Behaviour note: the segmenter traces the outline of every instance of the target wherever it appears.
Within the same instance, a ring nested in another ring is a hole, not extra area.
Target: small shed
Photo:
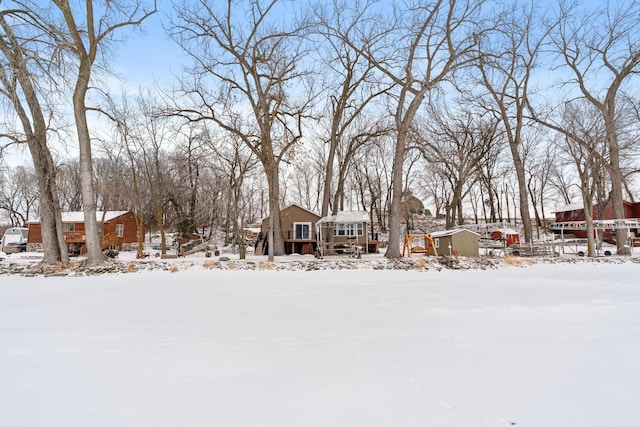
[[[514,244],[520,244],[520,237],[518,231],[513,229],[503,228],[502,229],[498,229],[491,232],[491,239],[501,240],[505,242],[506,247],[510,246]]]
[[[368,253],[377,251],[377,241],[369,239],[368,235],[370,223],[369,214],[365,211],[355,210],[357,211],[343,211],[339,212],[335,215],[331,215],[321,218],[316,224],[318,244],[319,256],[347,253],[351,254],[364,252]]]
[[[472,257],[479,257],[479,244],[480,234],[463,228],[447,230],[430,233],[439,255],[454,255]]]
[[[314,254],[316,246],[316,238],[315,231],[317,222],[320,218],[320,216],[306,209],[295,204],[293,204],[280,211],[280,215],[285,252],[287,255],[294,254]],[[262,220],[261,229],[255,244],[255,253],[258,254],[266,255],[268,249],[266,244],[269,227],[269,217]]]

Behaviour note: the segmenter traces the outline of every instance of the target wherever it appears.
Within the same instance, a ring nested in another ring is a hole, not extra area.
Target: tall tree
[[[559,139],[558,146],[568,157],[573,164],[578,174],[580,182],[579,186],[582,196],[586,227],[588,246],[588,256],[592,257],[596,255],[596,250],[593,219],[594,201],[601,190],[607,157],[607,147],[603,122],[596,109],[585,102],[566,103],[563,118],[563,127],[579,138],[579,140],[563,135]],[[599,203],[600,211],[604,211],[604,206]]]
[[[479,81],[488,92],[483,106],[501,119],[509,146],[517,181],[519,209],[524,231],[524,239],[529,242],[532,237],[532,224],[529,206],[523,147],[528,119],[527,115],[528,99],[530,95],[532,75],[538,63],[541,50],[548,41],[550,28],[545,31],[538,31],[541,25],[533,3],[529,5],[516,2],[509,5],[509,9],[499,15],[495,30],[482,38],[480,48],[481,54],[477,64],[480,76]]]
[[[96,216],[96,199],[94,185],[91,136],[87,115],[91,107],[86,104],[93,72],[100,54],[105,54],[116,32],[127,26],[138,26],[148,17],[156,11],[155,0],[152,6],[144,7],[140,1],[109,1],[99,4],[96,9],[93,0],[86,0],[73,8],[68,0],[51,0],[62,15],[63,23],[56,29],[61,47],[68,49],[75,60],[76,66],[75,80],[72,99],[75,123],[79,147],[79,161],[82,184],[82,197],[85,225],[87,256],[88,265],[101,264],[105,258],[102,253],[99,228]]]
[[[611,199],[615,218],[625,218],[623,191],[624,174],[621,162],[619,104],[625,85],[637,75],[640,69],[640,38],[637,30],[640,20],[637,1],[622,1],[620,2],[607,2],[602,6],[591,12],[580,16],[572,14],[570,10],[564,10],[558,30],[553,33],[553,46],[574,77],[566,84],[578,89],[581,95],[598,110],[603,119],[609,156],[607,167],[611,182]],[[620,228],[616,232],[617,250],[619,254],[630,254],[630,249],[627,245],[628,229]],[[555,124],[548,120],[541,120],[544,124],[577,141],[581,141],[569,130]]]
[[[290,150],[302,138],[302,122],[309,106],[308,92],[304,88],[307,72],[300,67],[307,50],[296,22],[284,29],[278,16],[285,2],[256,0],[241,2],[229,0],[218,10],[216,1],[198,0],[194,4],[176,9],[177,20],[172,29],[172,36],[195,63],[189,71],[193,81],[183,80],[182,90],[192,98],[195,104],[192,108],[178,107],[182,115],[196,121],[205,120],[211,121],[247,145],[262,164],[269,189],[269,259],[285,253],[280,218],[280,163],[286,160]],[[274,25],[273,18],[278,19],[278,25]]]
[[[401,254],[400,248],[402,215],[401,206],[403,191],[403,170],[407,138],[415,117],[427,97],[437,88],[452,78],[454,71],[472,62],[478,37],[482,33],[479,14],[484,1],[437,0],[426,4],[419,2],[410,2],[404,6],[393,5],[392,10],[385,6],[379,16],[370,16],[359,30],[348,33],[337,30],[344,42],[353,50],[364,56],[377,70],[393,83],[395,87],[393,113],[396,135],[393,159],[391,203],[389,214],[389,246],[386,252],[387,258],[399,258]],[[374,3],[368,3],[365,7],[371,10]]]
[[[414,127],[412,138],[415,142],[415,146],[432,166],[433,170],[437,172],[448,181],[451,191],[451,197],[445,211],[447,229],[453,228],[455,224],[463,224],[462,207],[464,197],[478,178],[478,171],[495,144],[495,137],[499,123],[495,120],[487,121],[469,111],[459,111],[454,113],[450,111],[444,111],[433,107],[429,119],[422,122],[429,124]]]
[[[345,36],[351,38],[350,33],[362,18],[359,13],[352,14],[350,8],[352,2],[334,1],[329,8],[319,4],[315,9],[317,13],[316,18],[318,22],[317,30],[321,36],[320,46],[326,46],[322,56],[322,63],[330,72],[327,82],[328,101],[326,105],[328,121],[328,150],[324,177],[321,216],[326,216],[329,212],[329,206],[333,205],[332,214],[336,214],[340,207],[338,202],[344,198],[344,181],[348,167],[358,148],[370,139],[385,131],[381,124],[383,120],[377,120],[372,128],[371,123],[358,127],[358,123],[363,123],[362,117],[370,106],[390,89],[375,74],[376,67],[361,53],[350,48],[344,40]],[[334,185],[334,164],[339,156],[338,182]]]
[[[24,5],[17,3],[18,9],[6,9],[0,12],[0,96],[6,98],[21,126],[21,131],[15,129],[0,136],[15,142],[26,143],[30,152],[36,174],[40,200],[40,212],[44,253],[43,264],[68,263],[69,259],[66,244],[64,240],[60,205],[56,180],[56,168],[47,143],[48,122],[44,112],[43,99],[45,95],[39,89],[46,87],[46,83],[37,81],[42,78],[52,82],[55,78],[50,74],[56,65],[46,54],[51,54],[50,41],[43,27],[41,18],[35,15]],[[15,34],[18,28],[27,28],[27,34]],[[37,34],[45,33],[44,39],[38,38]]]

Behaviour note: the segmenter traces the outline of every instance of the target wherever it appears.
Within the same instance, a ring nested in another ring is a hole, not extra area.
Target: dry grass
[[[534,260],[510,255],[510,256],[505,257],[505,264],[513,266],[519,266],[526,267],[535,264]]]
[[[126,271],[129,273],[131,273],[137,271],[137,268],[135,263],[133,262],[129,262],[127,265]]]
[[[180,266],[176,264],[175,264],[171,266],[170,271],[170,272],[174,273],[180,271]]]
[[[274,270],[276,266],[275,263],[267,261],[268,262],[260,261],[259,261],[257,265],[258,269],[263,270]]]
[[[217,261],[210,260],[203,262],[203,267],[209,269],[213,269],[217,268],[219,264],[218,263]]]
[[[427,262],[425,258],[423,257],[419,257],[417,261],[417,267],[418,269],[423,270],[427,268]]]

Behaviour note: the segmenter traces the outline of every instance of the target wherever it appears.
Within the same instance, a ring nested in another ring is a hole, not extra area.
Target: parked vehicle
[[[24,252],[27,250],[28,228],[12,227],[6,230],[0,242],[0,246],[3,252],[8,253],[13,253]]]
[[[12,243],[7,243],[3,248],[3,252],[8,253],[13,253],[26,252],[27,248],[27,243],[25,242],[10,242]]]

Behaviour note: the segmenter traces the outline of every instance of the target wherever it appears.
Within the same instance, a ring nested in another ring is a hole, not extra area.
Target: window
[[[63,226],[63,231],[67,232],[70,231],[75,231],[75,223],[64,223]]]
[[[294,239],[307,239],[307,240],[311,238],[311,225],[310,221],[305,223],[294,223]]]
[[[435,238],[434,241],[434,245],[436,249],[439,248],[439,238]]]
[[[123,237],[124,235],[124,225],[122,224],[116,224],[115,227],[116,235],[119,237]]]
[[[339,223],[335,225],[334,234],[336,236],[363,236],[363,223],[350,223],[346,224],[342,223]]]

